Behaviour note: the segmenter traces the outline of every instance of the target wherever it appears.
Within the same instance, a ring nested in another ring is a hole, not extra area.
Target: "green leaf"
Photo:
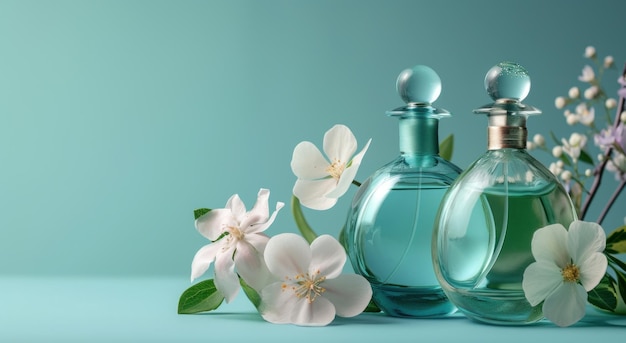
[[[207,213],[211,211],[211,209],[203,208],[198,209],[194,210],[194,219],[197,219]]]
[[[257,292],[251,287],[240,277],[239,278],[240,284],[244,292],[248,298],[257,309],[258,309],[261,303],[261,298]]]
[[[313,230],[307,222],[302,211],[302,207],[301,207],[299,199],[293,194],[291,203],[291,207],[294,219],[299,230],[304,238],[310,243],[317,238],[317,234]]]
[[[446,160],[451,161],[453,153],[454,145],[454,138],[453,134],[451,134],[445,138],[440,144],[439,146],[440,154],[441,157]]]
[[[555,145],[561,145],[561,140],[560,142],[556,136],[553,131],[550,131],[550,136],[553,141]]]
[[[219,307],[225,298],[216,288],[213,280],[209,279],[198,283],[185,290],[180,297],[178,305],[178,314],[191,314],[200,312],[211,311]]]
[[[626,253],[626,225],[618,228],[609,234],[606,241],[606,252],[613,254],[617,254]]]
[[[618,282],[618,288],[620,295],[622,299],[626,299],[626,274],[614,268]]]
[[[599,284],[595,288],[588,292],[588,301],[593,305],[599,308],[604,310],[613,312],[617,305],[617,294],[615,289],[616,281],[607,273],[601,280]]]
[[[572,166],[572,163],[569,158],[564,152],[559,158],[564,164],[568,166]]]
[[[363,312],[377,313],[382,311],[380,309],[373,300],[370,300],[369,304],[367,306],[364,310]]]
[[[586,152],[586,151],[582,150],[580,152],[579,160],[590,165],[594,165],[594,162],[590,155]]]

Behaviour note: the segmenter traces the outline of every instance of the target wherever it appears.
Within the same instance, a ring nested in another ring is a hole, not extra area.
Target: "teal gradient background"
[[[570,135],[561,111],[554,108],[555,96],[566,95],[587,61],[582,55],[587,44],[595,46],[600,57],[613,54],[618,68],[605,78],[607,89],[617,90],[615,81],[626,59],[623,1],[355,1],[161,1],[157,0],[59,1],[1,0],[0,7],[0,275],[160,275],[188,277],[193,254],[208,242],[194,230],[193,210],[200,207],[221,208],[234,192],[251,208],[260,187],[271,189],[270,207],[277,201],[289,202],[295,178],[289,165],[294,146],[304,139],[321,146],[323,133],[338,122],[350,126],[362,147],[369,138],[373,140],[356,179],[361,180],[398,154],[397,121],[384,115],[386,110],[403,105],[395,90],[395,79],[403,68],[426,63],[440,74],[444,90],[435,104],[455,114],[440,123],[440,137],[455,133],[456,143],[453,161],[463,169],[486,150],[486,119],[470,111],[490,101],[483,87],[484,75],[493,64],[509,59],[524,65],[531,73],[532,87],[526,102],[543,110],[543,115],[529,119],[529,133]],[[346,214],[354,188],[329,212],[304,211],[316,231],[337,235]],[[287,206],[266,233],[297,232]],[[626,195],[622,194],[605,224],[607,231],[623,224]],[[532,153],[547,164],[551,159],[546,153]],[[594,220],[600,209],[599,203],[588,218]],[[604,184],[614,182],[610,174]]]

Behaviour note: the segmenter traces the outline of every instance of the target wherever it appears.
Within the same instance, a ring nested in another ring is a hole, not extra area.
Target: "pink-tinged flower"
[[[606,170],[610,172],[614,173],[616,181],[622,181],[626,176],[626,156],[620,152],[616,152],[612,158],[607,162],[606,166]]]
[[[293,193],[300,201],[303,206],[318,210],[325,210],[334,206],[339,198],[347,191],[357,172],[363,157],[369,146],[371,139],[367,142],[365,147],[357,154],[353,156],[357,147],[356,138],[348,127],[343,125],[336,125],[325,133],[323,143],[323,150],[328,158],[324,157],[320,151],[313,143],[306,141],[299,143],[294,150],[291,163],[292,172],[298,177],[293,189]]]
[[[224,295],[226,301],[229,302],[237,295],[239,288],[238,274],[249,285],[258,291],[272,280],[263,258],[265,247],[269,239],[263,232],[272,224],[279,210],[285,205],[281,202],[277,202],[275,210],[270,217],[268,201],[270,192],[266,189],[261,189],[258,193],[257,201],[252,209],[248,213],[244,204],[237,194],[230,197],[226,204],[225,208],[212,210],[200,217],[195,222],[196,228],[201,234],[212,242],[199,250],[194,257],[192,264],[191,281],[205,273],[211,263],[215,262],[215,284],[218,291]]]
[[[626,130],[623,123],[620,123],[615,130],[612,126],[603,130],[598,134],[594,135],[594,141],[595,145],[603,149],[616,145],[624,151],[626,151]]]
[[[622,98],[626,98],[626,80],[624,76],[620,76],[618,79],[618,83],[622,86],[621,87],[618,91],[618,96],[620,96]]]
[[[259,310],[263,318],[271,323],[284,324],[289,323],[305,326],[323,326],[329,324],[336,316],[351,317],[358,315],[365,309],[371,298],[372,292],[371,286],[362,276],[355,274],[341,274],[347,258],[344,249],[337,240],[328,235],[321,235],[309,245],[303,237],[289,232],[272,237],[268,243],[265,252],[265,260],[269,269],[278,281],[267,286],[261,292],[261,303]]]
[[[606,236],[601,226],[593,222],[573,221],[567,231],[561,224],[550,225],[536,231],[533,237],[531,245],[532,253],[536,261],[528,266],[524,272],[522,285],[526,298],[533,307],[543,302],[542,308],[544,316],[558,326],[570,326],[584,317],[587,300],[587,292],[597,286],[604,275],[608,265],[606,256],[602,253],[605,247]]]

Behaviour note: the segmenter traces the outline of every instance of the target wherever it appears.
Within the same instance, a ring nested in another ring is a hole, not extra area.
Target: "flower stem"
[[[304,216],[300,202],[298,198],[294,195],[292,195],[291,204],[291,208],[294,219],[299,230],[302,235],[307,241],[310,244],[318,236],[315,232],[310,226],[306,220]]]
[[[598,218],[597,221],[598,224],[602,224],[602,222],[610,209],[619,195],[626,185],[626,179],[623,179],[607,203],[605,207]]]
[[[597,193],[597,191],[601,183],[601,181],[606,165],[613,150],[613,146],[610,146],[605,149],[603,161],[595,168],[594,173],[595,178],[588,195],[582,207],[579,215],[579,219],[583,220],[587,212],[590,204]],[[624,110],[625,106],[625,101],[624,97],[620,96],[618,105],[616,109],[616,116],[614,120],[613,127],[614,131],[618,127],[621,121],[620,118],[621,114]],[[626,64],[625,64],[622,75],[626,75]],[[600,219],[602,219],[606,213],[602,214]],[[626,88],[626,86],[622,86],[622,88]]]

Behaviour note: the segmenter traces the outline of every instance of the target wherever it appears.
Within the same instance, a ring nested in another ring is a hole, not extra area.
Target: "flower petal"
[[[330,164],[317,147],[312,142],[305,141],[298,144],[295,148],[292,156],[291,165],[292,172],[300,179],[310,180],[323,178],[329,175],[326,170]]]
[[[283,208],[285,203],[281,202],[277,202],[275,210],[269,218],[263,222],[253,224],[249,226],[245,227],[243,227],[243,231],[247,233],[248,234],[255,233],[259,233],[266,230],[274,221],[279,210]]]
[[[349,167],[345,169],[340,178],[335,189],[327,194],[326,197],[333,198],[338,198],[345,194],[352,182],[355,178],[359,168],[362,160],[365,153],[368,149],[371,142],[371,138],[362,150],[358,154],[354,156],[351,162]]]
[[[206,272],[210,265],[215,259],[217,253],[221,247],[221,245],[218,241],[217,243],[213,243],[203,246],[195,255],[192,261],[191,270],[191,280],[192,282],[197,278]]]
[[[282,286],[283,282],[275,282],[263,288],[260,294],[262,301],[259,307],[259,311],[264,319],[269,322],[277,324],[291,323],[291,314],[300,299],[295,296],[292,292],[283,290]]]
[[[214,241],[223,233],[225,227],[230,226],[237,225],[235,218],[230,209],[216,209],[208,212],[195,220],[195,226],[199,233],[209,240]]]
[[[243,280],[250,286],[258,292],[264,287],[272,282],[276,281],[269,271],[261,254],[250,244],[244,241],[238,242],[236,251],[234,257],[234,261],[237,271]]]
[[[304,298],[300,299],[292,312],[291,321],[294,324],[304,326],[324,326],[332,322],[335,316],[335,307],[330,301],[322,297],[317,297],[314,301],[310,303]]]
[[[235,194],[229,198],[226,205],[226,209],[230,209],[233,215],[239,220],[246,212],[247,211],[245,205],[238,195],[239,194]]]
[[[306,240],[302,237],[296,234],[290,233],[283,233],[270,238],[264,252],[265,261],[270,272],[280,279],[287,277],[294,277],[299,274],[303,274],[307,272],[311,259],[311,250]]]
[[[269,206],[268,202],[270,193],[268,189],[261,189],[258,193],[256,202],[252,209],[241,217],[239,226],[241,230],[246,231],[249,226],[254,224],[266,222],[269,217]]]
[[[352,317],[361,313],[367,306],[370,301],[372,294],[372,289],[368,281],[360,275],[352,274],[345,274],[333,279],[328,279],[321,285],[326,289],[322,296],[329,300],[335,307],[336,314],[342,317]]]
[[[535,306],[543,301],[553,293],[563,282],[563,278],[561,274],[561,270],[557,265],[552,262],[542,260],[542,261],[532,263],[524,270],[522,285],[526,298],[532,306]]]
[[[245,241],[249,244],[253,246],[261,255],[262,256],[265,250],[266,245],[269,240],[269,237],[263,233],[253,233],[251,234],[246,234],[245,237]]]
[[[336,239],[329,235],[321,235],[312,242],[310,246],[312,257],[308,272],[312,275],[319,273],[329,279],[335,278],[341,274],[347,258],[345,250]]]
[[[606,236],[601,226],[596,223],[579,221],[575,221],[570,224],[568,238],[568,246],[574,264],[579,265],[595,252],[602,252],[605,248]]]
[[[239,290],[239,282],[238,277],[234,269],[235,268],[235,264],[232,258],[234,247],[231,248],[223,252],[218,252],[215,263],[215,286],[224,296],[227,303],[234,299]]]
[[[357,149],[357,142],[355,137],[351,131],[347,126],[338,124],[334,126],[325,133],[323,143],[323,147],[324,151],[331,161],[335,159],[342,161],[343,163],[347,163]]]
[[[602,253],[596,252],[584,260],[584,262],[578,265],[579,270],[580,274],[580,281],[587,292],[591,290],[597,286],[605,274],[606,274],[608,262],[606,256]]]
[[[545,317],[557,325],[563,327],[571,325],[575,323],[584,317],[587,300],[587,294],[582,286],[573,282],[565,282],[555,290],[545,301],[543,307],[543,313]]]
[[[568,231],[560,224],[551,224],[536,231],[533,236],[531,245],[532,253],[537,261],[554,261],[558,267],[563,268],[570,262],[570,257],[567,248],[567,241]]]
[[[326,194],[334,190],[337,185],[335,180],[331,178],[330,178],[311,181],[309,180],[297,180],[293,189],[293,194],[299,199],[301,204],[309,208],[317,210],[325,210],[331,208],[336,204],[337,200],[336,198],[330,198],[326,197]]]

